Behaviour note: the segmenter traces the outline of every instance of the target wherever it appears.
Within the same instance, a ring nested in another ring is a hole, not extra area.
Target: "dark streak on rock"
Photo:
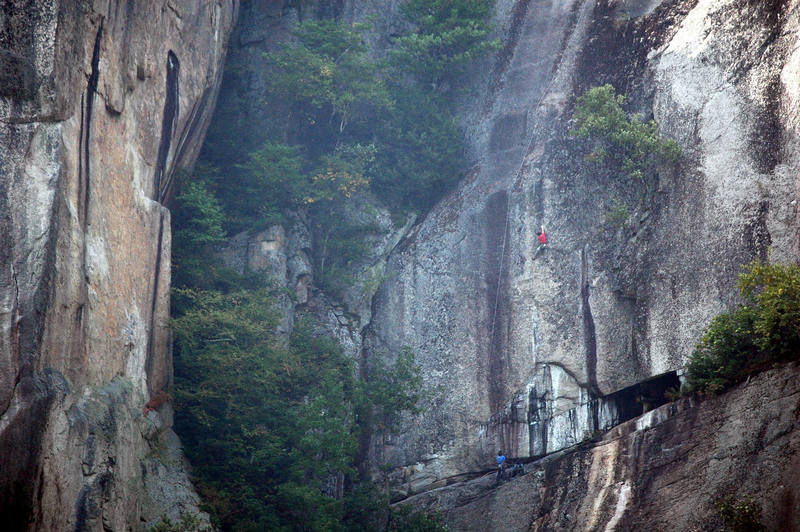
[[[183,130],[178,140],[174,158],[176,165],[183,159],[187,146],[192,145],[191,140],[197,138],[196,135],[203,122],[204,112],[209,104],[209,99],[213,93],[210,89],[206,89],[192,108],[186,121],[186,125]],[[161,187],[160,201],[166,205],[170,202],[175,174],[174,172],[170,172],[166,180]]]
[[[766,91],[765,106],[757,110],[755,124],[749,134],[750,152],[759,172],[765,174],[772,174],[783,158],[784,134],[784,129],[781,118],[781,84],[780,79],[774,79],[768,86]]]
[[[762,263],[768,260],[769,249],[772,242],[771,235],[767,225],[767,221],[770,205],[768,201],[764,200],[759,202],[757,210],[754,217],[746,224],[744,229],[745,247],[748,251],[749,257],[757,257]]]
[[[511,18],[511,26],[503,48],[497,55],[496,62],[492,72],[484,112],[488,112],[493,104],[495,95],[502,84],[502,78],[512,59],[520,36],[522,26],[527,15],[528,9],[530,4],[530,0],[518,0],[514,6]]]
[[[19,370],[22,356],[21,347],[21,337],[22,321],[20,318],[20,309],[19,288],[16,270],[12,262],[12,278],[14,286],[14,296],[13,319],[15,323],[13,330],[13,336],[11,340],[12,355],[12,359],[16,372],[14,386],[18,385],[21,376]],[[4,412],[9,405],[4,403],[2,412]],[[10,402],[11,397],[8,398]]]
[[[547,390],[540,391],[534,386],[529,393],[528,421],[530,446],[528,454],[532,456],[545,455],[547,448],[547,423],[549,416],[546,408]],[[550,381],[550,368],[546,365],[545,369],[547,381]],[[533,446],[535,442],[540,442],[540,446],[537,450]]]
[[[368,478],[369,466],[369,455],[370,447],[374,431],[373,429],[374,425],[370,419],[361,420],[361,425],[364,429],[359,432],[358,441],[358,448],[356,458],[356,467],[360,478]],[[369,377],[368,373],[369,351],[365,340],[372,332],[372,327],[370,322],[362,331],[362,347],[360,355],[359,372],[359,379],[363,382],[367,382]],[[372,297],[371,309],[373,317],[376,310],[376,298]],[[368,411],[366,415],[370,416],[372,412]]]
[[[648,53],[669,41],[680,25],[679,21],[683,19],[694,6],[698,0],[664,0],[648,15],[632,19],[622,16],[624,3],[607,0],[597,0],[584,48],[579,57],[576,70],[577,76],[575,92],[580,95],[593,86],[609,83],[629,97],[628,105],[638,109],[648,109],[649,91],[640,86],[639,74],[646,71]],[[643,94],[645,101],[640,101],[639,91]]]
[[[79,144],[78,155],[78,183],[77,196],[74,203],[78,206],[79,223],[83,226],[83,221],[85,218],[84,206],[81,200],[84,196],[84,174],[85,170],[83,153],[88,139],[86,139],[87,133],[85,130],[85,117],[86,95],[81,94],[80,115]]]
[[[36,503],[38,494],[42,488],[35,481],[41,478],[42,464],[39,452],[44,431],[44,422],[53,402],[63,397],[68,389],[68,384],[61,374],[47,370],[41,374],[23,377],[19,383],[20,393],[25,396],[25,403],[15,413],[4,420],[5,426],[0,435],[0,449],[4,450],[2,475],[0,475],[0,520],[5,530],[31,530],[31,519],[38,509]]]
[[[526,155],[533,153],[535,147],[543,136],[541,126],[548,127],[548,120],[547,116],[538,116],[537,113],[543,101],[550,89],[550,85],[555,78],[559,70],[564,59],[564,53],[568,46],[569,41],[572,35],[579,29],[578,24],[582,17],[581,11],[585,8],[585,4],[577,4],[576,2],[572,10],[568,24],[568,31],[564,32],[561,44],[554,58],[552,65],[548,74],[548,82],[542,89],[537,106],[529,111],[534,113],[533,128],[526,150]],[[522,180],[522,176],[530,171],[529,163],[525,163],[523,159],[523,163],[519,168],[515,175],[515,188]]]
[[[506,330],[509,322],[506,310],[508,305],[507,294],[503,293],[503,280],[507,278],[509,260],[504,256],[508,253],[507,244],[508,237],[507,232],[508,195],[506,191],[499,191],[490,196],[485,207],[486,224],[486,290],[487,304],[490,320],[490,331],[488,361],[488,374],[487,372],[490,411],[496,412],[504,403],[504,386],[508,365],[505,349]]]
[[[540,177],[534,184],[534,196],[533,201],[535,216],[535,220],[544,221],[544,179]],[[534,227],[534,229],[538,231],[540,227]]]
[[[161,262],[163,242],[164,226],[165,210],[161,207],[159,219],[159,226],[154,271],[149,330],[147,348],[147,357],[145,363],[145,371],[149,385],[152,383],[150,378],[152,374],[155,355],[155,335],[156,315],[159,293],[159,286]],[[151,394],[160,390],[149,389]]]
[[[585,249],[581,249],[581,297],[584,327],[584,343],[586,351],[586,366],[587,376],[590,392],[596,396],[600,395],[596,374],[597,360],[597,351],[595,325],[591,311],[589,299],[590,293],[590,284],[588,276],[588,262]]]
[[[162,120],[161,134],[155,168],[153,186],[153,200],[163,202],[165,192],[162,188],[165,181],[167,163],[173,132],[179,109],[179,81],[178,77],[180,66],[179,60],[171,49],[168,53],[167,62],[165,99]]]
[[[75,506],[75,525],[74,532],[82,532],[87,529],[88,499],[87,494],[89,487],[85,484],[80,491]]]
[[[94,103],[99,77],[99,59],[100,47],[103,30],[103,20],[101,20],[95,39],[91,64],[91,72],[88,80],[85,100],[85,115],[82,108],[82,125],[82,150],[83,160],[81,180],[80,186],[82,187],[82,201],[77,204],[82,205],[82,222],[85,233],[88,223],[88,215],[90,188],[90,141],[92,118]]]

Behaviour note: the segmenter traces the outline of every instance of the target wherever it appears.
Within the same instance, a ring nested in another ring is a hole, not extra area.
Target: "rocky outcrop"
[[[363,350],[363,330],[370,323],[372,298],[385,277],[386,260],[416,219],[412,216],[407,218],[404,224],[396,227],[388,210],[368,193],[361,193],[353,197],[347,208],[346,218],[374,229],[362,236],[368,242],[370,250],[349,266],[349,278],[339,293],[330,296],[315,276],[313,260],[313,235],[305,216],[295,214],[283,225],[273,225],[259,232],[245,231],[234,236],[219,250],[220,263],[240,274],[260,274],[265,286],[270,287],[277,300],[280,319],[277,332],[286,341],[299,315],[312,316],[319,333],[335,339],[349,358],[359,361]]]
[[[324,240],[305,212],[293,213],[283,223],[260,230],[245,231],[233,236],[220,251],[220,260],[226,266],[240,273],[248,272],[261,274],[266,285],[273,287],[281,317],[278,332],[286,338],[293,328],[297,312],[313,317],[319,333],[335,338],[348,356],[360,361],[363,351],[363,331],[371,321],[373,296],[386,276],[387,257],[417,219],[413,216],[393,218],[387,208],[368,191],[361,190],[348,201],[338,206],[341,217],[351,223],[367,228],[362,236],[368,250],[341,273],[347,280],[336,279],[336,287],[326,286],[325,279],[320,279],[320,251],[325,247]],[[285,124],[285,116],[276,117],[273,103],[264,100],[271,74],[263,55],[290,39],[290,30],[293,24],[311,17],[337,17],[346,23],[370,21],[373,29],[367,34],[373,52],[379,54],[397,23],[399,2],[394,0],[370,2],[326,1],[301,3],[258,0],[243,4],[239,20],[232,35],[221,99],[224,103],[216,109],[205,155],[216,164],[230,165],[230,154],[224,140],[253,131],[253,136],[245,134],[237,148],[259,149],[266,131],[283,135],[293,124]],[[335,238],[339,236],[335,230],[328,236]]]
[[[171,385],[171,365],[167,331],[170,258],[170,218],[163,204],[170,196],[175,175],[193,165],[215,102],[227,40],[238,6],[238,1],[176,2],[78,2],[6,0],[0,24],[0,226],[5,242],[0,248],[0,464],[0,519],[13,529],[50,530],[138,529],[143,512],[141,460],[169,430],[171,419],[154,412],[145,417],[145,402]],[[153,431],[151,417],[160,418],[161,429]]]
[[[722,396],[700,401],[687,398],[663,406],[606,433],[598,442],[590,442],[525,466],[526,474],[494,487],[494,474],[469,482],[456,484],[416,496],[408,501],[420,508],[441,509],[451,529],[469,531],[576,530],[721,530],[723,525],[715,503],[730,496],[742,501],[750,496],[763,510],[761,522],[769,530],[797,530],[800,525],[800,488],[796,481],[800,473],[800,461],[794,451],[800,443],[800,368],[794,365],[765,372]]]
[[[665,0],[534,2],[497,2],[497,26],[504,45],[493,65],[477,76],[477,95],[463,105],[474,170],[456,191],[439,203],[390,258],[387,278],[375,300],[369,341],[374,353],[390,353],[407,344],[417,352],[428,388],[448,390],[420,419],[412,419],[388,445],[373,445],[374,464],[393,463],[413,487],[485,466],[499,447],[512,456],[531,456],[568,447],[600,427],[588,410],[594,399],[683,366],[705,323],[736,300],[735,282],[742,263],[768,256],[777,262],[800,259],[798,220],[798,95],[800,91],[797,1]],[[655,118],[661,133],[678,141],[684,150],[679,166],[660,168],[658,183],[644,202],[636,185],[588,164],[568,134],[574,99],[591,85],[610,83],[628,96],[627,108]],[[631,215],[619,230],[604,221],[615,200],[629,201]],[[569,423],[566,430],[542,429],[538,423],[555,423],[570,411],[580,422]],[[550,240],[547,248],[539,251],[535,232],[545,224]]]

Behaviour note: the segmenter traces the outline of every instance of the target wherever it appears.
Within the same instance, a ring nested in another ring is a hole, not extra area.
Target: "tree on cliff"
[[[778,362],[783,362],[800,359],[800,266],[762,263],[756,261],[748,265],[740,276],[738,286],[745,303],[738,306],[731,312],[721,313],[712,320],[697,344],[690,358],[687,368],[686,391],[714,394],[720,393],[749,375]]]
[[[267,91],[270,100],[283,107],[287,121],[296,128],[286,140],[303,144],[312,159],[330,153],[343,144],[352,141],[349,132],[371,127],[369,123],[392,106],[392,101],[376,62],[369,57],[363,37],[365,26],[358,24],[349,27],[332,20],[309,20],[297,25],[293,31],[294,41],[286,43],[276,52],[266,54],[267,66],[272,73]]]
[[[451,101],[441,89],[445,80],[450,80],[468,64],[498,47],[498,42],[487,39],[492,2],[428,0],[412,0],[400,7],[410,29],[394,41],[388,61],[378,61],[369,54],[363,35],[368,28],[363,24],[345,25],[333,20],[304,20],[293,28],[290,39],[263,56],[265,87],[258,104],[264,108],[257,116],[274,117],[259,129],[247,129],[247,119],[225,116],[223,125],[212,125],[205,154],[210,164],[218,168],[218,175],[212,188],[229,213],[228,228],[233,231],[280,221],[281,213],[323,198],[333,176],[338,188],[368,187],[393,209],[426,210],[464,174],[463,135],[455,119]],[[341,171],[337,168],[358,165],[358,171]],[[371,154],[367,165],[363,154]],[[247,102],[236,101],[241,109]]]
[[[374,492],[370,502],[343,491],[343,482],[356,483],[355,461],[359,437],[375,424],[382,432],[394,427],[402,412],[416,413],[422,379],[411,350],[404,350],[392,366],[374,365],[369,380],[356,381],[353,362],[345,357],[337,343],[316,333],[308,320],[296,323],[288,346],[283,346],[274,333],[278,317],[274,309],[274,299],[266,290],[206,291],[178,288],[173,297],[180,314],[173,321],[176,372],[177,426],[192,464],[199,489],[211,507],[214,522],[225,530],[360,530],[365,520],[399,520]]]
[[[176,424],[194,466],[199,488],[213,511],[215,522],[225,530],[342,530],[370,528],[442,530],[435,519],[390,509],[382,489],[377,489],[355,472],[358,445],[376,430],[386,435],[404,415],[416,412],[422,380],[410,349],[389,357],[394,364],[373,363],[358,380],[353,362],[312,323],[299,320],[287,345],[277,334],[276,291],[259,280],[220,268],[214,248],[230,233],[302,218],[311,232],[316,281],[330,295],[346,282],[350,265],[366,252],[364,234],[377,230],[345,211],[351,197],[367,188],[398,212],[427,209],[464,173],[463,138],[443,83],[473,59],[497,47],[486,40],[491,2],[410,1],[404,12],[411,29],[397,41],[393,64],[372,58],[365,45],[363,25],[345,25],[332,20],[303,20],[291,31],[291,38],[263,56],[265,89],[258,99],[260,121],[240,117],[213,127],[203,161],[209,164],[195,184],[184,183],[175,205],[173,322],[177,405]],[[422,53],[435,54],[438,59],[415,71],[413,55]]]
[[[656,167],[660,164],[677,160],[680,154],[680,146],[672,139],[662,139],[659,135],[656,123],[652,120],[646,121],[638,114],[628,114],[622,109],[626,97],[617,94],[611,85],[607,84],[602,86],[593,87],[577,99],[574,115],[575,125],[572,134],[590,141],[591,150],[586,158],[604,164],[609,164],[615,169],[620,170],[631,178],[644,183],[648,191],[652,190]]]
[[[438,89],[443,88],[444,83],[464,73],[466,66],[490,52],[500,48],[499,40],[489,40],[488,36],[492,28],[488,21],[492,12],[494,2],[482,0],[410,0],[400,6],[403,18],[412,28],[394,40],[395,48],[390,51],[391,60],[401,71],[410,73],[423,83]]]

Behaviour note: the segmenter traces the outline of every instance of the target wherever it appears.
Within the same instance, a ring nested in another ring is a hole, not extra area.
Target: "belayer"
[[[498,468],[497,473],[496,483],[500,482],[503,470],[505,467],[506,458],[501,450],[499,450],[496,457],[497,467]]]

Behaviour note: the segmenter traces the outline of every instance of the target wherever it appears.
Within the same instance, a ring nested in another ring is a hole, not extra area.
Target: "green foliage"
[[[762,510],[760,505],[750,496],[745,496],[739,499],[731,495],[716,502],[716,507],[725,527],[728,532],[759,532],[767,529],[761,523]]]
[[[369,410],[373,422],[369,424],[385,433],[396,430],[403,413],[418,414],[420,410],[418,404],[421,398],[422,380],[421,368],[415,363],[415,352],[406,346],[398,355],[391,366],[387,366],[383,360],[379,358],[373,361],[362,389],[361,403]]]
[[[754,326],[756,312],[752,307],[741,305],[731,313],[723,313],[715,317],[698,343],[693,352],[687,368],[687,384],[690,389],[713,394],[720,393],[742,378],[748,365],[758,356]]]
[[[377,129],[377,139],[379,168],[372,180],[372,190],[392,205],[409,208],[427,209],[455,184],[464,173],[463,136],[450,109],[448,100],[440,94],[418,87],[398,88],[395,107]]]
[[[368,186],[394,209],[427,209],[464,174],[463,135],[456,123],[451,101],[432,87],[499,45],[487,39],[492,2],[439,0],[411,0],[400,8],[413,30],[397,38],[391,54],[391,66],[370,57],[363,36],[367,26],[361,24],[345,25],[333,20],[305,20],[294,27],[291,40],[264,56],[266,91],[252,122],[259,127],[248,127],[245,108],[253,102],[230,102],[241,111],[224,117],[226,124],[215,125],[206,152],[218,169],[212,188],[222,203],[228,216],[226,227],[231,232],[283,222],[283,212],[319,202],[348,200],[357,190]],[[238,75],[245,86],[247,72]],[[325,209],[318,208],[310,214],[314,216]],[[265,115],[272,118],[262,125]]]
[[[247,161],[236,168],[231,186],[222,189],[229,211],[237,213],[237,225],[243,228],[258,228],[282,222],[281,210],[298,207],[311,192],[311,185],[303,170],[305,162],[300,148],[266,141],[260,148],[249,153]]]
[[[782,361],[800,358],[800,267],[796,264],[785,265],[775,264],[763,264],[756,261],[750,264],[746,272],[740,276],[739,287],[743,296],[757,306],[758,312],[754,325],[758,348],[772,359]]]
[[[342,145],[329,154],[321,156],[315,169],[311,169],[312,163],[303,156],[304,147],[277,144],[267,141],[258,149],[249,153],[247,162],[236,166],[229,187],[220,187],[221,195],[226,202],[229,211],[237,213],[237,217],[231,221],[232,227],[240,229],[257,229],[285,221],[282,212],[313,204],[323,204],[317,210],[329,207],[327,204],[349,198],[360,189],[366,188],[369,183],[368,175],[375,160],[375,147],[371,145]]]
[[[271,296],[261,289],[228,293],[188,290],[176,290],[175,298],[190,300],[179,305],[187,309],[183,315],[174,319],[177,411],[176,422],[197,477],[210,494],[216,522],[225,529],[238,529],[243,522],[260,523],[266,515],[287,523],[299,523],[297,511],[317,520],[336,522],[340,519],[338,504],[323,494],[324,485],[333,474],[351,473],[356,445],[350,407],[354,386],[352,365],[333,341],[315,337],[307,324],[299,323],[293,333],[289,349],[280,345],[273,333],[278,321]]]
[[[625,226],[630,217],[630,210],[626,203],[617,198],[614,198],[611,203],[605,214],[605,223],[614,229],[619,229]]]
[[[203,181],[192,181],[187,184],[176,199],[179,208],[174,209],[177,229],[172,237],[182,242],[185,250],[189,252],[204,250],[206,245],[222,243],[226,236],[223,226],[224,214],[219,203],[213,195],[209,193]]]
[[[355,381],[353,365],[334,340],[316,335],[310,321],[297,321],[287,347],[274,336],[278,318],[273,299],[266,290],[239,290],[226,294],[219,291],[176,289],[172,298],[182,313],[171,321],[175,338],[176,424],[194,469],[199,489],[208,503],[215,524],[225,530],[332,530],[359,529],[361,523],[352,521],[354,513],[361,520],[386,510],[380,503],[355,512],[352,501],[329,496],[329,484],[335,477],[357,478],[354,466],[359,434],[370,429],[367,423],[377,419],[382,431],[395,427],[403,412],[418,412],[421,377],[412,352],[405,349],[389,368],[377,363],[367,381]]]
[[[412,506],[408,505],[402,505],[398,507],[393,508],[389,517],[388,525],[385,530],[392,532],[447,532],[448,529],[444,523],[440,514],[436,513],[426,513],[414,510]]]
[[[186,513],[180,513],[180,519],[177,523],[173,523],[166,515],[163,515],[159,523],[149,529],[149,532],[205,532],[211,529],[202,525],[200,519],[194,515]]]
[[[410,1],[402,10],[415,30],[398,38],[391,65],[371,59],[363,39],[364,25],[343,25],[331,20],[307,20],[297,25],[290,40],[264,56],[266,90],[260,102],[234,101],[203,153],[209,165],[200,169],[192,182],[182,184],[173,209],[175,284],[172,298],[177,411],[175,422],[193,466],[197,484],[216,525],[225,530],[350,530],[391,528],[399,530],[442,530],[437,518],[392,510],[379,491],[359,480],[355,469],[357,442],[375,428],[383,433],[396,429],[404,414],[418,412],[422,379],[411,350],[403,350],[389,366],[379,361],[365,370],[366,380],[357,381],[353,365],[334,341],[319,336],[308,322],[298,321],[288,342],[277,336],[278,319],[275,296],[252,280],[218,267],[215,249],[228,234],[285,222],[288,211],[299,211],[311,230],[316,277],[330,293],[342,292],[370,249],[368,237],[382,230],[354,217],[348,199],[367,187],[397,210],[429,208],[463,173],[463,137],[441,85],[468,62],[498,46],[486,40],[491,2]],[[248,72],[229,71],[230,79],[247,85]],[[342,478],[349,489],[342,495]]]
[[[395,49],[390,51],[391,62],[403,72],[408,72],[425,84],[441,87],[443,82],[463,73],[466,65],[500,47],[499,40],[488,40],[491,27],[488,22],[494,3],[481,0],[410,0],[401,5],[401,14],[413,29],[395,39]]]
[[[372,226],[352,223],[346,214],[337,209],[318,216],[314,227],[317,243],[317,247],[315,255],[315,268],[320,286],[332,295],[342,297],[347,289],[353,285],[353,267],[370,251],[370,242],[367,238],[380,230]]]
[[[214,247],[225,240],[226,234],[223,228],[224,214],[221,206],[214,195],[209,191],[205,182],[201,179],[181,185],[181,192],[177,195],[172,211],[173,236],[172,243],[173,269],[173,286],[195,286],[210,287],[217,277],[214,273],[217,268],[210,261]]]
[[[346,140],[346,130],[350,127],[368,127],[368,121],[391,108],[392,102],[376,63],[368,57],[362,34],[366,27],[358,24],[348,27],[331,20],[307,20],[294,29],[295,42],[285,44],[278,52],[266,54],[267,66],[272,73],[268,96],[270,100],[287,103],[291,118],[298,124],[297,139],[305,145],[312,159],[332,151]]]
[[[721,314],[714,318],[692,353],[687,369],[687,390],[714,394],[719,393],[754,372],[773,362],[786,361],[800,358],[800,269],[797,265],[763,264],[753,261],[740,276],[739,285],[743,297],[748,301],[748,305],[740,305],[734,312]]]
[[[572,134],[592,141],[592,150],[586,158],[603,163],[610,163],[613,167],[621,170],[630,177],[648,183],[657,165],[666,162],[676,161],[680,155],[680,147],[675,141],[660,139],[655,121],[644,122],[640,115],[627,115],[622,107],[625,99],[623,95],[617,95],[613,87],[609,84],[592,88],[578,98],[574,114],[575,124]]]
[[[333,153],[322,157],[319,167],[312,177],[313,190],[304,199],[305,204],[324,202],[334,202],[351,198],[355,193],[369,184],[369,176],[374,170],[376,147],[372,144],[367,145],[356,144],[340,146]]]

